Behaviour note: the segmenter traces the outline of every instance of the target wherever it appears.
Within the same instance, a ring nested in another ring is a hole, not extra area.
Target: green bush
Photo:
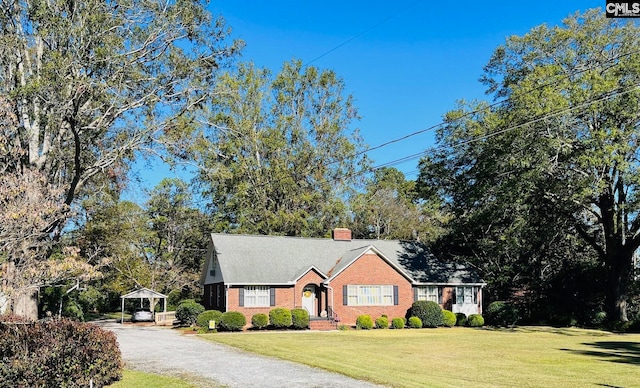
[[[393,318],[391,322],[391,328],[394,329],[403,329],[405,326],[405,319],[400,317],[396,317],[398,318]]]
[[[246,317],[242,313],[235,311],[228,311],[223,313],[221,318],[220,325],[221,328],[228,331],[241,331],[246,324]]]
[[[260,330],[268,326],[269,320],[268,316],[266,314],[262,313],[257,313],[252,316],[251,322],[253,328],[260,329]]]
[[[442,310],[443,324],[444,326],[449,327],[455,326],[457,322],[457,318],[455,314],[452,312],[448,310]]]
[[[357,317],[356,322],[356,328],[358,329],[369,330],[373,328],[373,320],[371,316],[369,315],[361,315]]]
[[[467,317],[467,321],[466,325],[469,327],[480,327],[484,326],[484,319],[482,315],[478,314],[472,314]]]
[[[381,316],[375,320],[375,327],[378,329],[388,329],[389,327],[389,322],[387,317],[385,316]]]
[[[423,322],[422,324],[422,320],[419,317],[413,316],[408,319],[408,326],[411,328],[422,328]]]
[[[192,299],[188,299],[181,302],[176,309],[176,319],[177,319],[184,324],[191,325],[195,324],[199,315],[200,314],[205,311],[204,307],[200,304],[196,302]]]
[[[197,316],[196,322],[197,326],[203,329],[209,329],[209,321],[215,321],[216,327],[219,325],[222,316],[222,312],[215,310],[208,310],[201,313]]]
[[[282,328],[289,328],[292,324],[292,319],[291,310],[284,308],[273,308],[269,313],[269,320],[271,325],[275,328],[281,329]]]
[[[310,319],[308,311],[304,309],[291,309],[292,326],[296,329],[305,329],[309,327],[309,321]]]
[[[465,326],[467,321],[467,316],[463,313],[456,313],[456,326]]]
[[[420,318],[424,327],[437,327],[442,325],[443,321],[441,309],[439,305],[435,302],[431,301],[417,301],[412,304],[411,311],[410,315]]]
[[[105,386],[119,380],[122,375],[123,363],[115,334],[94,325],[65,319],[34,322],[27,322],[17,316],[2,315],[0,322],[0,387],[62,387],[89,386],[92,379],[95,386]]]
[[[497,326],[509,327],[515,325],[519,318],[519,313],[517,307],[508,302],[500,301],[491,302],[485,311],[486,321],[488,325]]]

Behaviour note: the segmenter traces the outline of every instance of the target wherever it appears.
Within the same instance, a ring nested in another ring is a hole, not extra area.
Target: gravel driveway
[[[176,375],[181,374],[194,375],[220,385],[231,387],[282,387],[286,386],[307,387],[377,387],[375,385],[341,375],[295,363],[258,355],[200,339],[195,336],[182,335],[173,330],[151,326],[135,326],[104,322],[101,326],[116,333],[124,361],[130,368],[150,372]]]

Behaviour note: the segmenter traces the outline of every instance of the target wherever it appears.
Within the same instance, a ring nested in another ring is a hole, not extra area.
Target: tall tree
[[[222,20],[214,20],[198,0],[141,1],[137,0],[112,2],[95,0],[84,1],[44,0],[27,1],[16,0],[0,2],[0,96],[9,102],[18,120],[8,144],[20,150],[18,162],[3,170],[4,176],[12,175],[21,180],[25,171],[37,171],[46,177],[47,190],[56,208],[56,216],[46,222],[46,238],[59,236],[82,189],[97,176],[125,170],[125,164],[140,146],[148,143],[188,114],[190,110],[208,97],[218,69],[237,48],[236,44],[227,46],[224,41],[226,31]],[[21,273],[4,271],[2,275],[5,284],[13,284]],[[20,266],[24,256],[9,255],[9,266]],[[45,260],[47,255],[37,254],[38,260]]]
[[[353,218],[350,226],[355,236],[360,238],[393,239],[433,241],[441,233],[446,217],[442,212],[429,201],[419,200],[415,182],[407,180],[402,172],[394,168],[386,167],[374,171],[372,176],[366,182],[364,192],[356,194],[350,201]]]
[[[562,26],[550,28],[543,24],[521,37],[514,36],[496,50],[485,69],[484,82],[495,98],[506,98],[506,103],[487,106],[472,105],[447,115],[448,125],[439,133],[440,152],[423,163],[423,182],[442,186],[455,206],[462,206],[468,215],[477,214],[494,205],[510,216],[501,218],[517,225],[537,226],[534,230],[546,237],[547,244],[553,244],[554,226],[564,228],[561,232],[580,239],[598,259],[600,271],[606,284],[606,307],[612,319],[626,321],[634,253],[640,245],[640,204],[637,193],[640,176],[638,167],[640,108],[640,30],[635,24],[607,18],[597,9],[565,18]],[[505,226],[502,239],[520,238]],[[541,221],[550,218],[557,220],[548,225]]]
[[[208,128],[204,134],[198,134],[190,150],[203,167],[198,174],[198,180],[204,190],[204,197],[211,199],[211,208],[219,230],[248,233],[314,236],[324,235],[344,218],[346,210],[344,199],[357,182],[357,173],[366,161],[359,153],[362,146],[359,135],[349,127],[357,115],[350,96],[345,96],[343,81],[332,71],[321,71],[313,67],[304,67],[300,61],[286,62],[279,74],[274,77],[266,70],[256,68],[251,64],[241,65],[237,72],[228,74],[221,78],[214,104],[217,114],[207,118]]]

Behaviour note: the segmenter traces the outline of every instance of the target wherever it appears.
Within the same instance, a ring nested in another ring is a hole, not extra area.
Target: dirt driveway
[[[282,387],[286,386],[307,387],[377,387],[375,385],[303,365],[241,351],[227,346],[206,341],[193,336],[182,335],[171,329],[148,326],[121,325],[113,322],[104,322],[99,325],[116,333],[124,360],[129,368],[150,372],[175,375],[182,374],[194,375],[216,384],[231,387]]]

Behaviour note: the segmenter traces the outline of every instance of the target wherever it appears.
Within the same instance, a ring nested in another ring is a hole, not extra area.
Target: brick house
[[[486,284],[472,271],[459,264],[440,262],[419,243],[389,240],[351,240],[351,230],[341,228],[333,230],[333,239],[306,238],[275,236],[212,234],[201,278],[204,288],[203,303],[206,309],[241,312],[250,320],[255,313],[267,313],[275,307],[305,308],[313,319],[335,321],[354,326],[357,316],[369,313],[374,319],[385,313],[389,318],[404,317],[414,300],[432,300],[438,302],[444,309],[469,314],[482,312],[482,289]]]

